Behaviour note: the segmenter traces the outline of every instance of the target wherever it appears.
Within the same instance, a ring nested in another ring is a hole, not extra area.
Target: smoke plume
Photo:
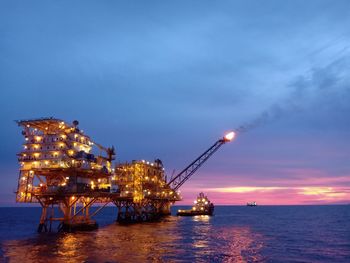
[[[348,70],[350,67],[350,56],[344,56],[323,67],[315,68],[311,69],[307,74],[302,75],[292,81],[288,87],[289,89],[289,95],[284,99],[276,103],[266,110],[253,120],[238,127],[235,131],[238,133],[242,133],[259,127],[276,120],[289,115],[293,112],[299,112],[315,110],[322,110],[326,109],[343,115],[350,114],[350,77]]]

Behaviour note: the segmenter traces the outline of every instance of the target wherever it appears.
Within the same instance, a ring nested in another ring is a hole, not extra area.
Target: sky
[[[196,172],[182,187],[183,204],[190,204],[199,192],[204,191],[215,204],[243,205],[252,201],[267,205],[350,204],[350,74],[350,2],[346,0],[276,1],[192,1],[46,1],[2,0],[0,4],[0,143],[0,206],[14,206],[19,168],[16,155],[21,149],[23,138],[14,120],[51,116],[70,122],[77,119],[85,132],[102,145],[115,145],[118,162],[160,158],[164,164],[168,175],[178,172],[208,148],[227,131],[239,129],[235,141],[225,145]]]

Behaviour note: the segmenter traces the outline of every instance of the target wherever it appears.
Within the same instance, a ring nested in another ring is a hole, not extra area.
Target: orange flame
[[[235,135],[235,134],[233,131],[228,133],[224,136],[224,140],[227,141],[232,141],[234,139]]]

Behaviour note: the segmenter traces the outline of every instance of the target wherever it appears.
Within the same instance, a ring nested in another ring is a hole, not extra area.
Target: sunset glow
[[[350,188],[338,187],[319,187],[315,186],[303,187],[287,187],[283,186],[279,187],[245,186],[239,186],[235,187],[209,188],[205,191],[211,196],[215,197],[215,201],[224,204],[244,204],[249,201],[253,200],[265,205],[277,205],[304,204],[321,203],[325,204],[340,203],[344,203],[348,200],[350,200]]]

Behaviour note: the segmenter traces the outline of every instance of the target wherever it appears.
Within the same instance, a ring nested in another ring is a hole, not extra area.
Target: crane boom
[[[227,142],[231,141],[234,137],[234,132],[230,132],[224,137],[215,142],[211,147],[202,154],[184,169],[171,180],[168,184],[170,186],[176,191],[202,166],[204,162],[218,150],[221,146]]]

